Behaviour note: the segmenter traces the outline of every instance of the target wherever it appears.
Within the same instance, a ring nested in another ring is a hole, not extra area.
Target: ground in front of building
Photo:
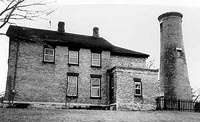
[[[71,109],[20,109],[16,109],[0,108],[0,118],[1,122],[9,122],[7,121],[16,122],[30,122],[28,121],[35,122],[86,122],[161,122],[199,122],[200,120],[200,113],[190,112],[165,111],[115,111],[95,110],[81,110],[75,109],[77,110]]]

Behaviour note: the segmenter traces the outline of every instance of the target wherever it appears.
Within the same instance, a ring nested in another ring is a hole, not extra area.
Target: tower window
[[[183,53],[182,48],[176,48],[177,56],[178,57],[184,56],[183,55]]]

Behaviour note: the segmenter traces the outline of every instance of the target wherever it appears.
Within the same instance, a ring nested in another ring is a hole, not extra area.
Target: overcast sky
[[[120,46],[125,48],[150,54],[151,58],[155,60],[155,65],[159,68],[160,39],[159,24],[157,17],[161,14],[166,12],[173,11],[181,12],[183,15],[183,38],[185,46],[186,54],[186,58],[188,66],[189,73],[189,77],[191,85],[194,89],[200,88],[200,83],[198,70],[200,67],[200,55],[198,54],[200,51],[200,42],[199,38],[200,32],[200,0],[169,0],[165,1],[161,0],[122,0],[100,0],[85,0],[82,2],[84,0],[58,0],[56,4],[53,7],[57,8],[55,13],[48,17],[48,20],[41,20],[33,21],[19,22],[18,25],[23,26],[53,30],[57,30],[57,25],[58,21],[64,21],[66,24],[65,28],[66,32],[82,34],[87,35],[92,35],[92,28],[95,26],[99,27],[100,31],[100,36],[106,39],[115,45]],[[8,43],[9,42],[7,37],[0,37],[1,41],[0,48],[0,91],[4,91],[7,74]],[[3,28],[0,32],[6,31],[7,27]],[[49,20],[51,20],[51,25],[50,27]]]

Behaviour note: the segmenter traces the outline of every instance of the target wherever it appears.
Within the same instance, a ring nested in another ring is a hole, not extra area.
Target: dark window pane
[[[45,54],[53,55],[54,53],[54,49],[46,48],[45,49]]]
[[[140,95],[141,94],[140,89],[136,89],[135,92],[135,93]]]
[[[140,84],[136,84],[135,87],[136,89],[140,89]]]
[[[142,86],[141,82],[135,82],[135,95],[141,95],[141,91],[142,89],[141,84]]]

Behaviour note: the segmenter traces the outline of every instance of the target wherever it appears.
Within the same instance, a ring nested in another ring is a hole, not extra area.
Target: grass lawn
[[[189,112],[165,111],[114,111],[94,110],[82,110],[62,109],[12,109],[0,108],[0,122],[200,122],[200,113]]]

